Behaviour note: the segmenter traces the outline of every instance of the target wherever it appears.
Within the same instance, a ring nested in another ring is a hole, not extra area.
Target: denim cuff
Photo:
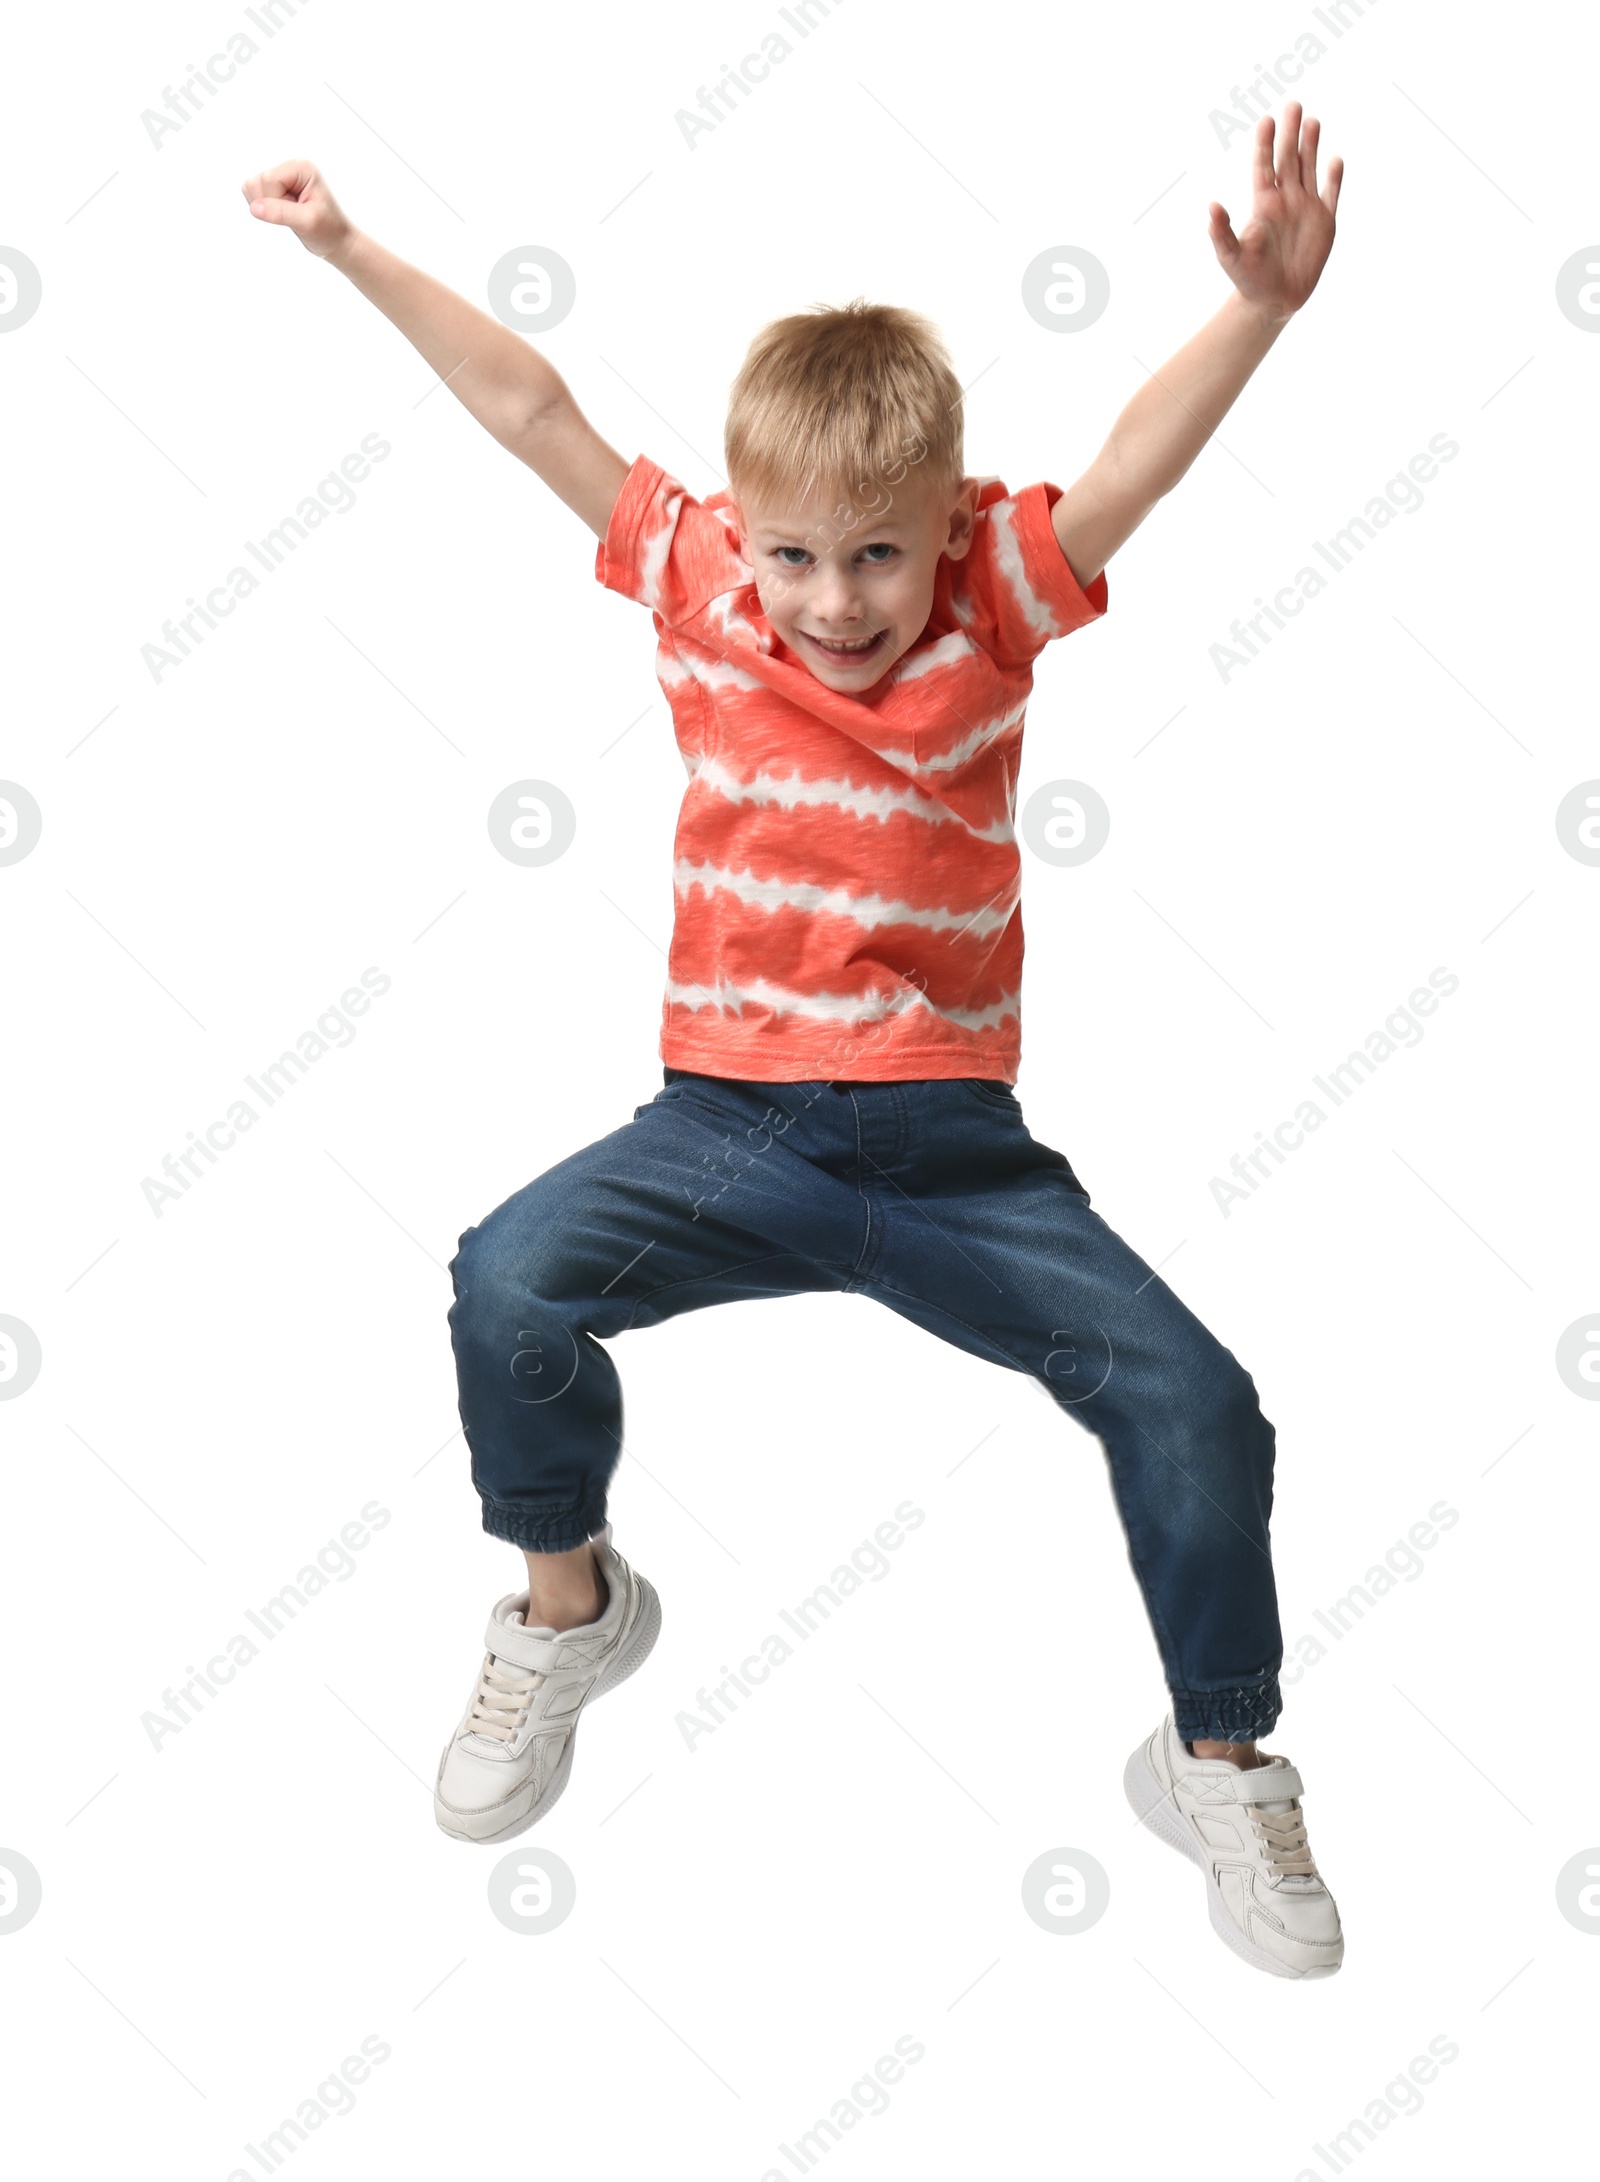
[[[550,1509],[483,1498],[483,1531],[528,1551],[543,1553],[566,1552],[582,1545],[605,1525],[605,1496],[602,1490],[574,1509]]]
[[[1269,1733],[1279,1719],[1283,1705],[1277,1673],[1272,1671],[1246,1686],[1201,1691],[1172,1689],[1176,1733],[1185,1742],[1204,1740],[1232,1743],[1254,1742]]]

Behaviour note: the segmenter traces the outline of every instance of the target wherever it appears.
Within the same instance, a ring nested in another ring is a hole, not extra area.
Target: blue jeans
[[[1067,1415],[1098,1437],[1183,1739],[1253,1740],[1277,1721],[1282,1647],[1269,1542],[1275,1440],[1247,1371],[1097,1214],[1064,1156],[1034,1140],[1008,1087],[975,1079],[847,1083],[747,1083],[668,1068],[664,1088],[626,1124],[534,1180],[460,1237],[450,1318],[463,1426],[487,1532],[535,1552],[573,1549],[601,1526],[624,1432],[620,1380],[603,1341],[714,1303],[823,1291],[863,1293],[968,1352],[1038,1379]]]

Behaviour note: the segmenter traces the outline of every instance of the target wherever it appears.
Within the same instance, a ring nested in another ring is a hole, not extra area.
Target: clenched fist
[[[309,252],[320,258],[331,258],[354,231],[351,223],[338,205],[318,171],[308,160],[290,160],[243,182],[242,192],[254,217],[290,228]]]

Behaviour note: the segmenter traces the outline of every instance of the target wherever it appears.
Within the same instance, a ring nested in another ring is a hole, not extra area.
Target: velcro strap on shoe
[[[1235,1768],[1227,1785],[1230,1792],[1226,1799],[1241,1804],[1285,1802],[1303,1795],[1303,1784],[1296,1766],[1285,1763],[1247,1769]]]
[[[560,1663],[565,1641],[560,1637],[541,1636],[521,1626],[490,1619],[485,1638],[486,1649],[496,1657],[524,1670],[548,1674]]]

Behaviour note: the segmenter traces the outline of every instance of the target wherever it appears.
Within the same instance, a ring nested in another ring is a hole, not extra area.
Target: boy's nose
[[[860,602],[852,586],[844,579],[835,579],[831,581],[825,579],[816,594],[815,607],[819,619],[842,628],[864,618]]]

